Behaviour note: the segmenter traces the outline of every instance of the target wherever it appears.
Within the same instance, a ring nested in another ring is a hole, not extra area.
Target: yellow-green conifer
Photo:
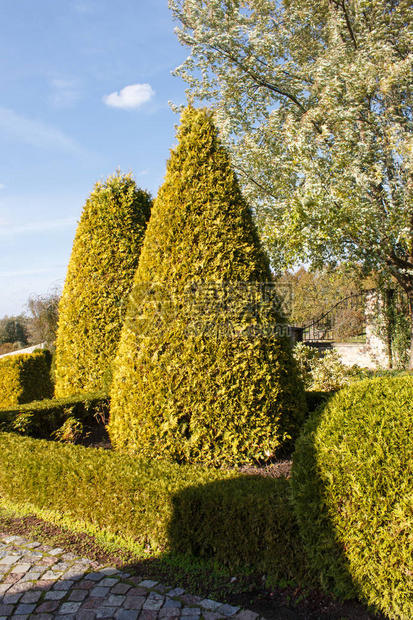
[[[150,195],[145,191],[138,189],[134,180],[130,174],[124,175],[117,173],[103,182],[97,182],[86,203],[77,229],[63,292],[59,307],[59,320],[56,342],[55,393],[57,397],[70,396],[78,393],[104,390],[110,375],[110,366],[116,351],[127,304],[127,299],[130,292],[152,203]]]
[[[226,151],[220,143],[211,115],[205,111],[189,107],[184,111],[178,135],[178,145],[172,152],[164,182],[155,201],[135,278],[117,357],[114,364],[109,431],[113,445],[117,448],[152,457],[165,457],[180,461],[200,461],[214,464],[244,462],[267,457],[277,451],[287,434],[294,436],[300,426],[305,407],[302,387],[298,380],[288,341],[273,334],[274,326],[282,320],[272,299],[271,276],[268,260],[261,248],[250,210],[242,196]]]

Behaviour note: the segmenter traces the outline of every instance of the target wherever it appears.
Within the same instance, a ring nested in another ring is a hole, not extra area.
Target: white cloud
[[[3,133],[21,141],[25,143],[30,144],[42,149],[74,152],[79,153],[82,149],[74,140],[59,130],[38,121],[34,121],[16,113],[9,109],[0,107],[0,129]]]
[[[4,184],[0,183],[0,190],[2,190],[6,188],[6,184],[5,186]]]
[[[98,4],[94,2],[77,2],[72,5],[72,8],[75,12],[80,14],[91,15],[95,14],[98,10]]]
[[[68,218],[64,219],[30,223],[22,226],[13,226],[0,228],[0,238],[8,237],[12,237],[17,235],[44,232],[61,228],[75,226],[77,222],[76,218]]]
[[[80,90],[78,82],[76,80],[52,79],[51,85],[53,90],[52,97],[52,103],[57,107],[68,107],[74,105],[80,98]]]
[[[137,108],[146,103],[155,95],[155,92],[149,84],[133,84],[125,87],[121,90],[104,96],[103,100],[105,104],[111,107],[115,107],[125,109],[132,109]]]

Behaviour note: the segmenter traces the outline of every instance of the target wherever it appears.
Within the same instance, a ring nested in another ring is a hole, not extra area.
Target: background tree
[[[25,317],[21,315],[10,317],[6,316],[0,319],[0,345],[9,344],[18,346],[12,348],[21,348],[28,344],[28,338],[27,323]]]
[[[277,263],[291,264],[299,259],[320,267],[343,260],[361,263],[365,271],[382,270],[394,276],[407,294],[413,309],[413,52],[413,6],[409,0],[286,0],[279,2],[272,0],[169,0],[174,16],[181,23],[177,33],[180,41],[191,48],[189,58],[175,72],[187,80],[195,97],[212,101],[223,140],[229,145],[247,195],[252,200],[265,241]]]
[[[146,234],[114,367],[109,432],[113,446],[153,458],[167,457],[183,462],[235,463],[268,458],[288,439],[298,434],[305,411],[305,400],[287,338],[280,337],[272,330],[283,320],[270,285],[271,277],[268,260],[261,247],[249,208],[242,196],[227,154],[218,139],[216,129],[209,113],[189,107],[183,113],[178,134],[178,145],[172,152],[164,182],[158,193]]]
[[[334,269],[308,270],[303,267],[294,272],[287,271],[276,280],[276,287],[283,295],[283,290],[289,294],[288,320],[294,325],[305,326],[310,324],[333,308],[337,303],[353,295],[355,303],[343,306],[342,310],[335,313],[334,337],[344,339],[358,335],[363,328],[365,322],[364,311],[365,301],[361,295],[362,291],[376,288],[377,282],[374,277],[364,278],[356,270],[348,270],[341,266]]]
[[[59,319],[56,343],[55,392],[57,397],[68,396],[78,393],[105,390],[110,377],[110,367],[117,348],[128,297],[138,262],[143,237],[150,214],[152,200],[148,193],[138,188],[130,173],[124,176],[118,172],[103,182],[97,182],[86,203],[77,229],[59,309]]]
[[[55,342],[58,320],[58,308],[61,295],[61,287],[55,286],[45,295],[34,294],[30,295],[26,305],[27,311],[27,328],[31,344],[37,344],[45,342],[50,346]]]

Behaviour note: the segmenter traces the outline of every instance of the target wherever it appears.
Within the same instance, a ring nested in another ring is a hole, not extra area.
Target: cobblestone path
[[[112,618],[124,620],[260,620],[258,614],[208,599],[204,599],[187,593],[181,588],[168,588],[157,582],[134,577],[115,568],[86,559],[65,551],[15,536],[9,536],[0,533],[0,620],[11,618],[18,620],[50,620],[56,618],[71,620],[91,620],[102,618]]]

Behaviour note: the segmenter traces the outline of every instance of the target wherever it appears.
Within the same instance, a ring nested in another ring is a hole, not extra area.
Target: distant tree
[[[31,294],[26,304],[27,312],[27,328],[31,344],[39,344],[45,342],[50,346],[54,344],[57,329],[58,319],[58,307],[61,294],[61,287],[55,286],[47,293],[43,295],[35,294]]]
[[[276,286],[282,294],[283,289],[288,289],[290,299],[288,317],[292,324],[303,325],[308,324],[311,320],[319,318],[338,302],[351,295],[355,295],[366,289],[374,288],[377,284],[373,278],[364,278],[354,271],[347,271],[343,268],[316,270],[308,270],[303,266],[295,272],[286,272],[276,280]]]
[[[28,344],[28,338],[27,323],[25,317],[21,315],[10,317],[6,316],[0,319],[0,344],[11,343],[9,344],[19,343],[22,347]]]

